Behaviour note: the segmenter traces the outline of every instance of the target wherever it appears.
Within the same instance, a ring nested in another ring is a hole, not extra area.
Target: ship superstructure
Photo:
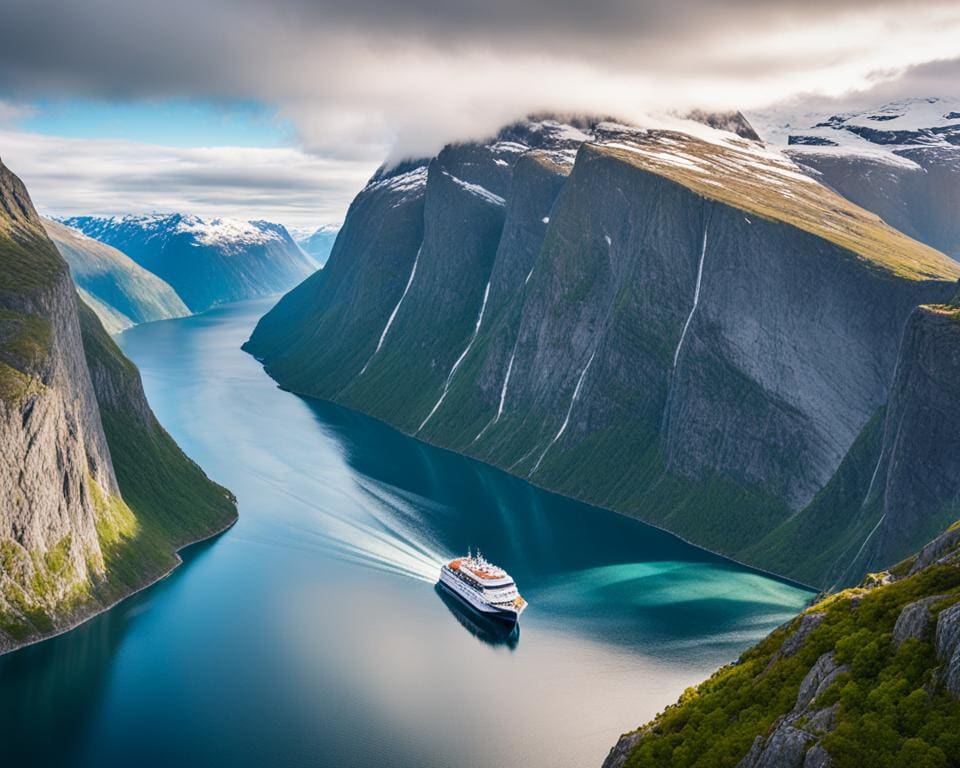
[[[440,572],[439,584],[474,610],[486,616],[515,624],[528,604],[520,595],[515,583],[507,572],[487,561],[479,551],[475,555],[468,551],[467,556],[453,559],[441,567]]]

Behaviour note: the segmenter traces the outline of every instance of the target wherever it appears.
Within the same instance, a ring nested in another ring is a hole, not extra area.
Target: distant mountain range
[[[96,313],[108,332],[116,333],[140,323],[189,315],[190,311],[171,286],[118,250],[85,235],[79,231],[53,220],[43,219],[45,231],[68,264],[75,283],[84,300]]]
[[[831,115],[817,114],[792,115],[778,112],[763,113],[757,116],[764,125],[764,138],[784,146],[788,155],[811,171],[814,176],[852,201],[875,213],[905,233],[960,260],[960,135],[960,99],[914,98],[889,103],[875,109]]]
[[[246,346],[284,387],[365,411],[423,439],[477,457],[547,488],[642,518],[731,557],[819,587],[849,583],[914,551],[960,515],[960,451],[951,435],[960,425],[959,368],[954,310],[943,308],[956,294],[960,265],[829,189],[792,155],[760,144],[743,118],[699,116],[701,123],[737,128],[737,134],[688,123],[675,131],[638,129],[605,121],[533,119],[506,127],[490,141],[448,146],[437,156],[380,169],[353,202],[326,268],[291,291],[263,318]]]
[[[318,266],[322,267],[326,264],[341,225],[325,225],[315,229],[290,232],[301,249],[317,262]]]
[[[168,283],[192,312],[201,312],[219,304],[274,294],[288,289],[313,272],[317,266],[314,260],[305,254],[282,225],[261,221],[246,221],[226,218],[206,219],[176,213],[112,217],[82,216],[65,219],[62,223],[120,251],[139,265]]]

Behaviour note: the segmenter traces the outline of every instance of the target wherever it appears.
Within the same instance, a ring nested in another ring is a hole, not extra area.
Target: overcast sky
[[[268,218],[301,225],[339,220],[354,192],[383,158],[433,153],[448,139],[481,137],[513,117],[540,110],[596,112],[632,119],[651,112],[697,108],[755,109],[798,100],[825,110],[871,105],[902,96],[955,95],[960,78],[960,2],[824,0],[482,0],[167,0],[150,4],[125,0],[3,0],[0,15],[0,157],[26,180],[39,207],[54,213],[171,210]]]

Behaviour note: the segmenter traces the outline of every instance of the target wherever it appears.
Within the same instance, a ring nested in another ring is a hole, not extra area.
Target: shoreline
[[[173,550],[175,561],[170,567],[155,577],[151,577],[143,584],[130,590],[110,603],[87,615],[52,633],[31,639],[4,649],[0,649],[0,657],[25,649],[62,636],[69,633],[95,618],[115,608],[128,599],[154,586],[174,573],[184,562],[180,553],[192,546],[215,539],[230,530],[239,520],[238,514],[222,527],[210,533],[182,544]]]
[[[333,400],[316,396],[285,387],[271,375],[263,361],[248,352],[253,359],[260,363],[263,370],[281,390],[305,399],[330,404],[362,415],[384,425],[400,434],[436,449],[479,463],[505,474],[543,492],[574,501],[611,513],[662,532],[696,549],[755,573],[813,593],[810,603],[826,592],[822,589],[742,561],[689,540],[678,534],[660,525],[642,519],[622,511],[581,498],[556,491],[513,473],[506,469],[483,459],[435,443],[404,431],[388,421],[359,409],[344,405]]]

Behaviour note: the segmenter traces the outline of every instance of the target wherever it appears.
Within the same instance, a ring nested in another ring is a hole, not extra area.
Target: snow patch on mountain
[[[230,248],[261,244],[273,241],[284,241],[279,226],[261,221],[247,221],[229,218],[218,218],[207,220],[194,216],[181,218],[173,232],[180,234],[188,234],[192,236],[196,247],[207,246],[216,246]]]
[[[763,111],[751,114],[750,119],[767,142],[788,149],[790,155],[799,159],[806,155],[854,155],[918,171],[921,167],[906,155],[909,150],[924,147],[937,147],[952,149],[960,147],[960,99],[928,98],[914,98],[894,101],[873,109],[833,114],[822,112],[792,112],[788,109]]]

